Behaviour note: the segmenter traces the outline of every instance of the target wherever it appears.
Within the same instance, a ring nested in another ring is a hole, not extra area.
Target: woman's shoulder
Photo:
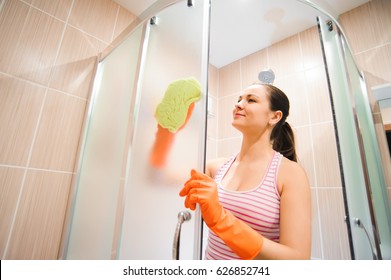
[[[277,181],[278,181],[279,189],[281,188],[281,192],[283,186],[286,187],[298,185],[304,186],[308,186],[308,180],[306,172],[304,168],[297,162],[287,159],[289,158],[283,157],[280,164]]]
[[[290,172],[295,171],[304,172],[304,170],[300,163],[294,161],[289,159],[284,156],[282,156],[281,165],[280,169],[283,171]]]
[[[224,164],[229,160],[229,158],[223,157],[219,158],[216,158],[208,161],[206,165],[206,174],[211,177],[213,178],[216,174],[220,167]]]

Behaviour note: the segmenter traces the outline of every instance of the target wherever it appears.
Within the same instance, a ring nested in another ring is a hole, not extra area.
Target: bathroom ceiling
[[[371,0],[314,0],[310,1],[292,0],[212,0],[210,39],[210,63],[219,68],[238,59],[309,28],[316,24],[316,11],[310,7],[302,4],[299,2],[310,2],[321,5],[324,9],[336,18],[343,13],[370,1]],[[146,9],[159,0],[113,0],[117,3],[137,16],[141,15]]]

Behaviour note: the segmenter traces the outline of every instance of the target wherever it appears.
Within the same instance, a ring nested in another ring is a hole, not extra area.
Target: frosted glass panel
[[[348,211],[346,222],[350,230],[355,259],[373,259],[382,258],[381,253],[385,252],[383,258],[390,258],[390,218],[389,207],[387,199],[385,179],[371,109],[365,82],[355,63],[349,48],[344,38],[339,31],[335,23],[329,24],[330,20],[322,17],[319,21],[330,81],[340,148],[344,182],[345,195]]]
[[[205,84],[206,58],[205,54],[207,37],[204,31],[208,1],[196,1],[194,7],[188,7],[186,1],[181,1],[156,14],[158,24],[150,26],[149,40],[142,81],[138,95],[138,104],[135,116],[135,131],[131,148],[130,162],[126,186],[126,199],[119,259],[172,259],[172,248],[178,213],[184,209],[184,200],[178,194],[184,183],[189,177],[191,168],[202,169],[204,160],[206,104],[203,89],[201,99],[195,103],[195,108],[187,124],[173,136],[174,140],[168,154],[166,163],[160,168],[156,168],[150,164],[149,158],[156,138],[157,126],[157,121],[154,116],[156,108],[163,98],[168,87],[173,81],[190,77],[194,77],[203,85]],[[198,219],[193,211],[191,220],[182,224],[180,259],[193,259],[196,236],[199,230],[196,225]]]
[[[125,149],[126,132],[128,128],[132,97],[138,63],[138,57],[142,36],[142,29],[138,28],[118,47],[99,64],[93,88],[92,102],[88,114],[86,133],[81,158],[81,162],[75,196],[74,210],[69,235],[69,242],[66,250],[66,259],[111,259],[117,207],[122,165]]]
[[[379,258],[386,259],[391,259],[391,217],[390,208],[388,200],[386,178],[384,172],[388,171],[384,168],[389,168],[389,165],[383,165],[380,147],[381,142],[378,140],[378,136],[375,127],[375,121],[372,113],[370,100],[364,78],[357,70],[354,63],[353,56],[349,49],[345,49],[346,65],[347,63],[350,82],[354,97],[358,119],[360,125],[361,133],[365,155],[366,167],[368,171],[371,200],[373,204],[374,225],[378,234],[373,237],[378,241],[373,245],[378,244]],[[386,148],[384,152],[389,152]]]

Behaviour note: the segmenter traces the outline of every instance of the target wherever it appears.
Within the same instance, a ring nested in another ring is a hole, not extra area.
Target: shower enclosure
[[[211,63],[210,57],[219,50],[211,48],[214,32],[219,32],[218,22],[213,22],[226,0],[169,1],[160,0],[144,12],[112,50],[102,54],[98,63],[80,151],[77,176],[70,199],[60,255],[60,259],[201,259],[207,233],[198,210],[191,213],[184,209],[183,200],[178,195],[192,168],[203,170],[207,159],[228,154],[227,149],[219,149],[226,124],[223,107],[234,105],[231,94],[223,95],[231,81],[223,82],[227,67],[219,69]],[[324,97],[330,105],[329,123],[325,126],[308,125],[303,116],[293,113],[292,121],[298,136],[298,154],[310,177],[314,203],[314,219],[333,213],[331,219],[338,229],[335,246],[344,250],[339,257],[327,256],[324,236],[314,243],[312,258],[373,259],[391,259],[391,225],[390,204],[385,190],[390,183],[385,175],[391,164],[381,156],[389,149],[384,144],[384,135],[375,132],[375,121],[370,103],[371,91],[366,88],[364,74],[357,69],[344,35],[335,17],[313,1],[289,0],[272,1],[248,1],[254,4],[243,13],[260,10],[264,14],[275,12],[279,6],[290,5],[301,8],[303,13],[313,15],[313,25],[319,33],[318,40],[321,65],[319,69],[324,78]],[[150,164],[149,159],[153,144],[157,136],[157,124],[154,114],[168,86],[174,81],[190,77],[197,79],[201,85],[201,99],[195,103],[195,108],[187,124],[174,135],[174,141],[164,166],[157,168]],[[334,154],[338,176],[333,179],[338,188],[332,188],[340,199],[339,212],[318,206],[323,190],[317,188],[320,181],[332,180],[325,175],[311,171],[313,162],[322,162],[322,154]],[[335,143],[335,150],[314,153],[305,149],[307,134],[313,140],[318,130],[325,137],[319,127],[328,127],[331,133],[326,140]],[[295,110],[313,97],[287,92]],[[240,63],[240,87],[231,93],[235,99],[245,84],[244,59]],[[277,87],[287,87],[289,75],[275,71]],[[266,61],[258,64],[274,70],[273,60],[266,55]],[[324,229],[315,221],[313,230],[321,236]],[[250,17],[249,22],[236,21],[241,29],[252,23]],[[258,69],[257,74],[250,78],[255,80],[262,69]],[[267,55],[273,55],[274,49],[270,48]],[[217,127],[224,129],[216,134]],[[234,136],[236,142],[241,140]]]

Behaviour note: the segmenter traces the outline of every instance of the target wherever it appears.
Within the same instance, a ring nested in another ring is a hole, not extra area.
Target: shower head
[[[273,84],[275,78],[275,74],[274,74],[273,70],[269,69],[268,70],[264,70],[259,73],[258,78],[262,83],[271,84]]]

